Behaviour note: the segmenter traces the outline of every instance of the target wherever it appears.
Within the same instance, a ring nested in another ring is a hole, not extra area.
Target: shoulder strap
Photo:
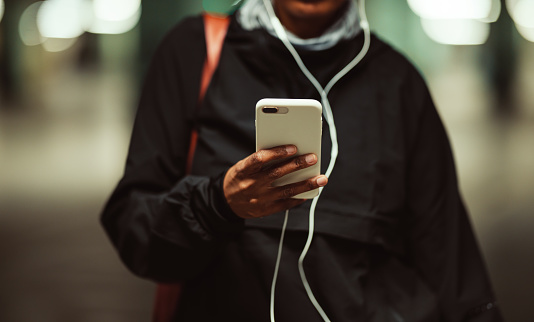
[[[206,59],[203,67],[201,83],[199,95],[199,101],[201,102],[204,96],[213,74],[218,64],[223,43],[230,21],[229,17],[221,16],[206,13],[203,15],[206,45]]]
[[[230,21],[230,17],[216,16],[204,12],[203,17],[205,33],[206,47],[206,59],[203,67],[198,102],[198,107],[201,104],[213,74],[218,64],[223,43]],[[152,322],[170,322],[174,316],[181,292],[181,287],[179,283],[176,284],[158,284],[157,287]],[[196,129],[193,129],[191,133],[190,142],[186,166],[186,174],[190,173],[192,165],[194,153],[198,136]]]
[[[203,17],[205,34],[206,46],[206,59],[203,67],[198,102],[198,106],[200,106],[203,100],[206,91],[211,80],[213,74],[218,65],[220,55],[229,24],[230,18],[226,16],[218,16],[204,12]],[[191,133],[186,168],[186,172],[187,174],[191,173],[192,165],[197,142],[198,134],[194,127]]]

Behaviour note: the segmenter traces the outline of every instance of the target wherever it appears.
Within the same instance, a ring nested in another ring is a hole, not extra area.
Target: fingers
[[[302,193],[327,185],[327,178],[323,175],[314,177],[303,181],[282,186],[273,186],[273,181],[295,171],[309,167],[318,163],[317,155],[311,154],[296,156],[297,148],[293,145],[284,145],[273,148],[260,150],[230,167],[225,176],[223,184],[224,195],[230,207],[237,216],[244,218],[255,218],[265,216],[294,207],[306,200],[292,198]],[[279,162],[271,163],[278,160]]]
[[[305,199],[297,199],[291,198],[296,195],[315,189],[322,187],[326,185],[328,181],[327,176],[321,175],[316,177],[303,181],[279,187],[272,187],[277,190],[276,193],[278,196],[278,200],[272,203],[270,209],[269,209],[271,213],[283,211],[290,209],[303,203],[307,200]]]
[[[251,214],[250,218],[262,217],[274,213],[287,210],[301,204],[307,200],[305,199],[299,199],[291,198],[299,194],[325,186],[328,180],[326,176],[321,175],[304,181],[303,181],[278,187],[271,187],[269,195],[264,195],[263,201],[269,206],[261,208],[258,212]]]
[[[296,146],[292,145],[284,145],[268,149],[259,150],[243,160],[243,165],[242,169],[240,169],[243,174],[251,174],[260,171],[264,165],[271,161],[278,160],[289,157],[296,154],[297,150]]]
[[[278,187],[271,188],[276,191],[277,199],[282,199],[282,200],[291,198],[299,194],[316,189],[322,187],[326,185],[328,181],[327,177],[323,175],[318,176],[307,180]]]
[[[317,163],[317,156],[313,154],[306,154],[292,159],[280,164],[278,164],[274,167],[268,170],[267,176],[270,181],[273,181],[295,171],[309,167]]]

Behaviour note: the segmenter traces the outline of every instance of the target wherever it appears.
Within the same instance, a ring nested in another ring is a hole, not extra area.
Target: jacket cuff
[[[235,214],[229,205],[224,195],[224,187],[223,189],[224,178],[226,174],[226,171],[216,177],[210,180],[210,184],[213,198],[213,207],[217,214],[224,218],[226,221],[234,223],[239,222],[243,222],[243,218],[240,217]]]
[[[226,200],[223,189],[223,183],[226,172],[223,172],[217,176],[210,178],[208,184],[204,193],[207,198],[203,201],[207,203],[205,211],[194,211],[195,214],[198,220],[205,229],[210,233],[215,236],[222,234],[240,232],[244,225],[244,220],[236,215],[231,209]],[[195,202],[205,198],[193,198],[193,209],[202,209],[204,205],[197,204],[195,207]]]
[[[154,217],[153,228],[156,234],[169,241],[187,248],[197,244],[211,241],[215,238],[239,232],[244,228],[244,220],[235,215],[227,203],[222,188],[225,172],[215,177],[210,178],[206,177],[187,176],[183,179],[167,194],[163,196],[160,202],[158,211],[153,211],[159,215]]]

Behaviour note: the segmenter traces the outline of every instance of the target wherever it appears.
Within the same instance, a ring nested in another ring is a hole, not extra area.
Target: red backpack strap
[[[210,14],[205,13],[203,16],[206,42],[206,59],[203,67],[198,102],[198,106],[200,106],[203,100],[206,91],[211,80],[213,74],[218,65],[223,43],[230,21],[229,17]],[[198,135],[196,128],[191,131],[189,150],[186,166],[186,172],[187,174],[191,173]]]
[[[203,67],[201,85],[199,95],[199,102],[202,101],[213,74],[218,65],[219,60],[224,40],[229,26],[230,18],[226,16],[218,16],[211,14],[204,14],[203,16],[205,32],[206,46],[206,60]]]
[[[230,18],[225,16],[216,16],[212,14],[204,13],[203,16],[206,45],[206,59],[203,67],[198,102],[198,107],[202,103],[204,96],[214,72],[217,67],[225,36],[230,22]],[[160,284],[157,285],[152,321],[155,322],[170,322],[175,313],[181,292],[181,288],[179,283],[171,284]],[[190,136],[190,142],[186,166],[186,174],[191,173],[192,164],[198,136],[196,129],[194,127]]]

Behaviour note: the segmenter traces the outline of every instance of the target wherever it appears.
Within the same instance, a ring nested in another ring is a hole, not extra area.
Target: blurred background
[[[168,0],[148,1],[132,0],[0,0],[0,321],[70,322],[75,321],[149,321],[154,291],[153,284],[134,277],[123,267],[98,222],[100,210],[121,175],[141,81],[155,47],[169,28],[185,16],[207,10],[221,13],[234,11],[238,4],[228,0]],[[371,27],[376,33],[406,55],[424,74],[449,133],[456,157],[461,187],[506,321],[534,321],[531,301],[534,297],[534,130],[534,0],[367,0],[367,9]]]

